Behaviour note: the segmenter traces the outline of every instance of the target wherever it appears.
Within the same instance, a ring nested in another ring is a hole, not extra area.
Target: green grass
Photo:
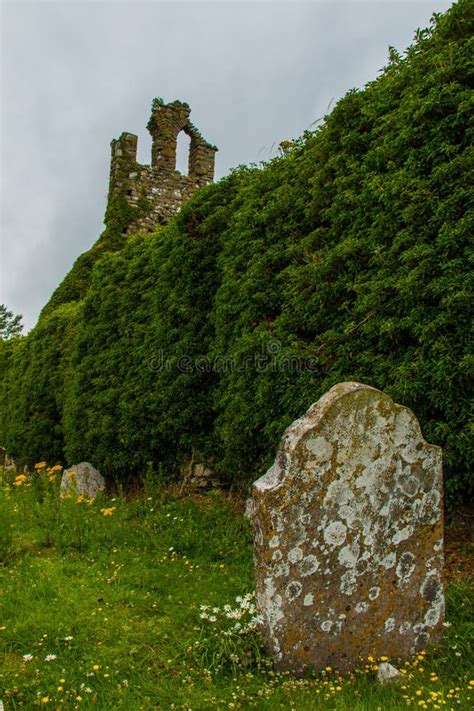
[[[218,493],[199,500],[179,498],[148,479],[142,496],[127,501],[120,493],[110,500],[101,495],[93,504],[69,499],[59,501],[57,484],[38,474],[33,485],[0,486],[0,697],[6,709],[62,708],[127,709],[247,709],[386,709],[416,708],[472,709],[472,694],[469,690],[473,661],[469,651],[472,638],[472,594],[466,584],[455,584],[447,592],[449,626],[442,646],[406,663],[402,681],[383,688],[375,682],[376,664],[367,662],[357,674],[341,677],[332,671],[302,679],[275,672],[260,647],[256,632],[224,634],[223,605],[238,606],[234,599],[253,590],[253,572],[251,534],[246,520]],[[201,618],[201,604],[220,608],[215,623]],[[110,516],[100,510],[115,507]]]

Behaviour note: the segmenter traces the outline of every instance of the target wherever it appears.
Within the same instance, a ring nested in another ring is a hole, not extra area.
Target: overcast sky
[[[268,160],[281,140],[293,138],[314,125],[344,93],[375,78],[387,59],[388,44],[402,51],[411,43],[416,28],[427,26],[433,12],[445,11],[452,3],[444,0],[274,0],[156,1],[73,0],[2,1],[1,6],[1,211],[0,302],[24,316],[25,327],[32,328],[43,306],[77,257],[94,243],[102,230],[108,183],[110,141],[125,130],[139,135],[139,162],[149,162],[150,141],[146,128],[153,96],[162,96],[166,102],[179,99],[191,104],[191,119],[208,141],[217,145],[216,179],[238,164]]]

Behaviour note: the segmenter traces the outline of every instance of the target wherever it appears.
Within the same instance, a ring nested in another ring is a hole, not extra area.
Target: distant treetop
[[[23,330],[22,317],[21,315],[14,316],[13,312],[7,310],[6,305],[2,304],[0,306],[0,340],[7,340],[21,335]]]

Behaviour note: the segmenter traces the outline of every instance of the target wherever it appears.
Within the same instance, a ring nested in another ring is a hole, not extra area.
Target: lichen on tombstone
[[[273,466],[253,486],[253,520],[257,604],[264,620],[262,629],[266,644],[278,667],[294,671],[332,667],[344,671],[354,669],[370,655],[402,659],[440,639],[444,615],[443,558],[442,449],[424,442],[416,416],[407,408],[393,402],[389,396],[367,385],[349,382],[336,385],[285,431]]]

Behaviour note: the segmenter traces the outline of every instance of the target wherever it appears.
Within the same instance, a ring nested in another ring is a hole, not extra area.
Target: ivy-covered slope
[[[472,289],[469,238],[473,230],[472,193],[469,180],[472,169],[472,112],[473,1],[461,0],[442,16],[437,16],[402,58],[392,49],[390,63],[373,83],[342,98],[317,132],[308,133],[262,169],[243,168],[193,196],[173,222],[152,235],[133,236],[120,250],[121,229],[109,230],[112,249],[94,262],[90,283],[51,304],[27,339],[0,345],[0,438],[14,457],[29,463],[36,459],[90,460],[109,474],[124,476],[140,472],[148,461],[164,461],[171,476],[189,456],[214,462],[226,482],[247,484],[271,463],[282,429],[337,381],[356,379],[380,388],[416,412],[427,440],[444,447],[447,491],[451,503],[471,489],[472,439],[469,432],[470,308]]]
[[[50,299],[41,312],[40,318],[49,314],[61,305],[82,300],[88,291],[94,266],[104,255],[116,252],[123,248],[127,241],[126,231],[128,225],[134,222],[140,214],[150,208],[148,201],[142,196],[136,206],[129,205],[122,194],[116,195],[111,188],[108,203],[104,218],[105,228],[96,243],[87,251],[78,257],[70,271],[56,289]],[[133,170],[135,166],[131,162],[128,169]]]

